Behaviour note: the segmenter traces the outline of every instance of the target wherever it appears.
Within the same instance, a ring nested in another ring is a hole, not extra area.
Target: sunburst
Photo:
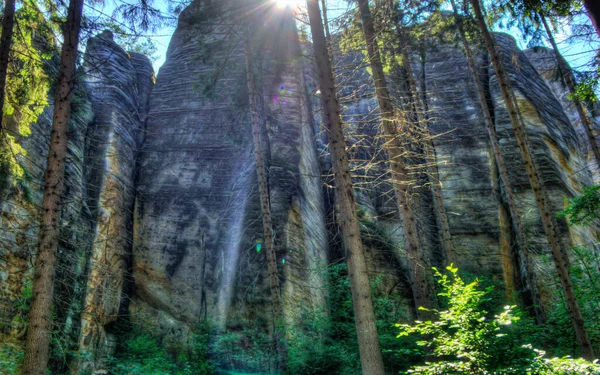
[[[278,7],[283,8],[288,8],[297,9],[304,5],[304,0],[275,0],[275,3]]]

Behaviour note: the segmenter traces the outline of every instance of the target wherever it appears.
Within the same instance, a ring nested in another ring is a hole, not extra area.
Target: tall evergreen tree
[[[22,375],[45,375],[48,361],[52,318],[52,306],[56,268],[62,193],[64,185],[64,177],[69,125],[71,116],[71,104],[75,80],[77,53],[84,0],[70,0],[66,22],[64,26],[64,36],[55,101],[47,163],[44,179],[44,190],[42,206],[42,214],[39,241],[39,249],[36,259],[33,279],[32,298],[29,316],[24,361]]]
[[[411,100],[413,103],[413,109],[417,118],[417,124],[424,134],[423,141],[423,146],[427,160],[427,171],[436,211],[436,217],[438,218],[441,231],[442,242],[448,263],[455,263],[455,253],[447,213],[445,208],[439,175],[438,162],[434,145],[427,121],[425,108],[427,103],[426,96],[426,92],[422,92],[423,104],[421,104],[409,56],[409,52],[408,48],[404,48],[402,52],[402,65],[406,69]]]
[[[2,21],[2,32],[0,42],[0,122],[0,131],[4,132],[5,128],[3,122],[5,95],[7,77],[9,60],[9,56],[13,35],[13,30],[15,7],[15,0],[5,0]]]
[[[568,267],[568,262],[566,249],[562,249],[558,233],[554,222],[549,200],[535,161],[525,127],[521,120],[518,107],[507,76],[500,61],[493,38],[488,29],[478,0],[470,0],[478,24],[483,36],[484,41],[492,62],[500,88],[515,134],[525,166],[529,181],[534,193],[544,229],[550,245],[570,316],[580,348],[582,355],[585,359],[592,360],[594,355],[593,351],[581,312],[574,291]]]
[[[331,155],[335,185],[336,199],[339,209],[340,224],[346,253],[358,341],[361,365],[363,374],[368,375],[383,375],[384,371],[383,361],[376,327],[367,268],[363,251],[348,158],[345,150],[346,146],[340,114],[340,108],[336,95],[333,73],[322,23],[318,0],[307,0],[307,6],[313,42],[314,53],[320,89],[325,122]]]
[[[455,0],[450,0],[454,15],[455,21],[463,48],[476,85],[479,102],[482,111],[492,150],[503,186],[518,245],[518,256],[521,281],[524,287],[524,299],[526,304],[530,304],[532,308],[537,322],[542,323],[547,319],[537,283],[537,279],[529,252],[528,243],[517,204],[506,164],[502,155],[492,116],[488,105],[484,86],[479,75],[479,72],[464,29],[462,17],[459,15]]]
[[[280,358],[280,368],[285,362],[285,344],[283,343],[284,337],[282,328],[283,322],[283,315],[281,307],[279,281],[274,242],[272,225],[270,201],[265,161],[263,155],[261,139],[261,123],[256,96],[255,81],[253,69],[253,55],[251,42],[252,38],[252,28],[248,26],[248,32],[244,41],[245,49],[245,56],[246,74],[249,102],[249,108],[252,127],[252,133],[255,157],[263,225],[264,239],[268,268],[273,311],[275,345]]]
[[[4,123],[4,105],[6,97],[6,86],[10,52],[13,35],[13,30],[15,7],[15,0],[5,0],[2,22],[2,32],[0,42],[0,200],[2,196],[2,190],[4,175],[9,168],[4,159],[11,156],[3,156],[2,154],[11,152],[9,142],[7,136],[7,130]]]
[[[402,146],[397,131],[395,112],[390,98],[376,37],[368,0],[358,0],[359,9],[368,53],[369,62],[373,75],[376,97],[379,104],[382,121],[382,127],[386,140],[386,149],[389,158],[393,185],[405,238],[405,248],[409,264],[410,280],[415,305],[418,317],[426,315],[425,311],[417,309],[422,306],[428,308],[433,307],[430,297],[431,290],[426,276],[427,264],[422,255],[416,218],[409,200],[409,187],[410,179],[403,158]]]
[[[542,9],[539,13],[540,19],[547,34],[550,43],[556,56],[558,73],[561,79],[568,89],[573,100],[582,125],[584,129],[596,161],[597,167],[600,168],[600,149],[593,133],[592,126],[592,121],[588,115],[585,106],[577,96],[576,93],[576,82],[570,70],[563,63],[563,59],[559,51],[552,32]]]
[[[600,38],[600,2],[596,0],[583,0],[584,5],[588,13],[590,19],[595,28],[598,35]]]

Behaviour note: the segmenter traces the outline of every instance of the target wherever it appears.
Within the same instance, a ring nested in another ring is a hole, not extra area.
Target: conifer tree
[[[8,163],[4,160],[11,155],[2,155],[11,152],[10,145],[7,135],[7,130],[4,123],[4,106],[6,95],[6,85],[9,61],[9,56],[13,35],[13,28],[15,8],[15,0],[5,0],[2,22],[2,32],[0,42],[0,201],[2,198],[2,193],[4,182],[6,172],[10,169]]]
[[[594,26],[599,37],[600,37],[600,3],[596,0],[583,0],[584,5],[588,13],[589,18]]]
[[[11,46],[13,34],[13,30],[15,7],[15,0],[5,0],[2,22],[2,32],[0,42],[0,131],[4,132],[5,128],[3,123],[4,109],[5,93],[9,59],[9,54]]]
[[[407,72],[408,83],[410,94],[409,96],[413,103],[413,110],[416,114],[418,127],[424,132],[423,147],[428,160],[427,165],[427,171],[436,210],[436,216],[439,221],[441,232],[443,246],[444,246],[448,263],[455,263],[455,253],[447,213],[445,208],[439,175],[438,163],[431,133],[428,127],[425,108],[426,104],[426,93],[422,92],[423,100],[423,105],[420,104],[419,96],[409,56],[408,48],[404,48],[401,53],[402,55],[402,63]]]
[[[584,105],[576,94],[576,83],[573,76],[568,67],[564,66],[562,56],[561,56],[555,41],[553,34],[542,10],[539,13],[540,18],[548,37],[548,39],[556,56],[558,73],[561,79],[568,89],[576,109],[582,125],[584,129],[596,161],[597,167],[600,168],[600,149],[593,133],[592,126],[592,121],[588,115]]]
[[[455,0],[450,0],[454,15],[454,18],[461,42],[476,85],[479,102],[482,111],[492,150],[494,157],[504,189],[508,206],[518,245],[518,256],[521,281],[524,286],[525,298],[532,306],[537,323],[543,323],[546,319],[546,315],[537,284],[537,279],[529,252],[528,243],[510,179],[507,166],[502,155],[492,116],[488,105],[484,87],[479,74],[471,48],[467,39],[463,24],[463,19],[458,13]]]
[[[356,206],[348,159],[340,114],[340,108],[336,95],[333,73],[322,23],[318,0],[307,0],[307,6],[313,42],[314,53],[321,95],[324,117],[331,155],[335,185],[335,193],[337,204],[339,208],[339,222],[341,229],[346,253],[358,341],[362,373],[366,375],[383,375],[384,369],[371,297],[370,284],[362,244],[356,210]]]
[[[359,9],[368,53],[369,62],[373,75],[375,90],[375,95],[379,104],[382,121],[383,133],[386,137],[385,142],[392,174],[392,182],[404,233],[406,251],[409,265],[410,282],[418,318],[420,318],[428,313],[417,308],[422,307],[433,308],[430,296],[430,289],[426,272],[427,266],[422,255],[416,218],[409,200],[409,184],[410,180],[406,166],[404,162],[402,148],[397,130],[395,114],[388,90],[369,6],[368,0],[358,0]]]
[[[500,88],[515,134],[516,138],[525,166],[529,181],[533,190],[545,232],[549,242],[568,309],[582,355],[585,359],[592,360],[594,355],[593,351],[581,312],[574,291],[568,267],[567,251],[561,247],[560,241],[547,193],[543,185],[542,179],[535,161],[525,127],[521,120],[518,107],[507,76],[500,61],[493,38],[488,29],[478,0],[470,0],[478,24],[493,65]]]
[[[70,0],[66,23],[64,27],[64,40],[62,49],[50,140],[46,170],[44,178],[44,189],[39,240],[39,249],[36,259],[33,279],[32,298],[29,316],[24,361],[22,375],[45,375],[48,361],[52,318],[52,306],[56,268],[62,193],[64,185],[64,177],[72,97],[75,80],[77,53],[83,6],[83,0]]]
[[[266,171],[266,167],[263,155],[261,139],[261,124],[256,97],[255,81],[253,69],[253,55],[251,43],[252,33],[252,28],[248,26],[248,32],[244,40],[246,76],[249,101],[249,108],[252,127],[252,135],[256,162],[256,166],[264,235],[264,244],[266,252],[273,311],[274,329],[274,336],[276,348],[279,355],[280,367],[284,366],[286,354],[285,353],[284,337],[282,329],[283,321],[283,315],[281,307],[279,281],[274,244],[269,193]]]

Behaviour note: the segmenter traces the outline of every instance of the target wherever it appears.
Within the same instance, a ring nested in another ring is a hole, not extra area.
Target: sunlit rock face
[[[112,334],[106,327],[117,320],[119,314],[127,310],[128,274],[131,262],[134,194],[137,160],[144,133],[144,123],[147,113],[149,96],[152,89],[154,76],[150,60],[141,55],[126,52],[115,43],[109,31],[88,40],[84,64],[86,72],[84,83],[92,104],[94,119],[87,129],[85,163],[86,198],[90,213],[89,252],[87,263],[87,277],[81,321],[80,352],[91,353],[98,359],[110,353]]]
[[[246,29],[237,27],[232,34],[231,26],[205,27],[200,21],[207,11],[202,1],[195,1],[182,13],[150,100],[150,108],[139,173],[139,188],[135,209],[133,278],[135,286],[131,309],[133,318],[154,322],[171,340],[181,340],[193,326],[206,319],[221,329],[238,330],[249,324],[269,331],[272,323],[272,309],[264,247],[258,251],[263,235],[249,113],[243,41],[238,35],[247,35]],[[286,320],[293,324],[302,308],[324,308],[324,273],[327,245],[318,163],[297,38],[291,15],[276,7],[249,1],[237,6],[230,19],[236,19],[253,7],[261,12],[260,23],[253,25],[254,68],[257,79],[259,110],[264,129],[262,139],[267,162],[271,206],[281,292]],[[217,14],[211,22],[217,24],[223,14]],[[222,2],[226,9],[231,3]]]
[[[31,126],[31,136],[22,137],[19,142],[28,154],[16,157],[25,172],[21,178],[10,176],[5,186],[0,189],[0,336],[7,335],[17,339],[23,338],[25,333],[26,310],[25,305],[31,290],[32,267],[38,249],[39,219],[43,188],[43,179],[46,163],[53,111],[53,97],[47,101],[51,103]],[[79,83],[75,89],[74,96],[77,100],[73,105],[65,171],[65,184],[58,250],[57,272],[55,288],[56,320],[58,324],[63,324],[65,336],[73,338],[77,336],[79,313],[78,303],[83,299],[82,277],[85,273],[87,237],[89,233],[88,207],[85,198],[86,190],[84,172],[85,134],[93,116],[90,101]],[[47,67],[51,73],[58,71],[58,60],[50,60]]]
[[[71,127],[59,253],[56,316],[68,338],[77,342],[83,357],[100,361],[115,348],[117,317],[127,317],[159,334],[164,345],[185,343],[195,326],[205,321],[222,331],[238,332],[248,327],[270,332],[273,319],[249,114],[243,38],[250,35],[244,26],[206,26],[239,18],[245,14],[261,14],[253,26],[254,67],[268,180],[282,304],[287,327],[297,326],[304,311],[327,311],[325,264],[344,261],[330,176],[330,164],[322,124],[317,81],[310,61],[311,47],[300,48],[291,15],[257,0],[217,2],[224,7],[235,3],[235,11],[212,13],[198,0],[184,10],[155,85],[151,63],[143,56],[123,51],[107,32],[89,40]],[[508,294],[520,288],[513,256],[514,232],[492,155],[473,78],[461,49],[439,43],[410,58],[420,94],[425,94],[429,130],[433,135],[445,206],[456,250],[455,261],[461,269],[479,275],[487,275],[504,283]],[[412,309],[402,231],[390,182],[386,181],[386,157],[378,134],[377,104],[361,52],[336,56],[339,91],[353,171],[364,247],[370,273],[382,290],[404,296],[406,309]],[[589,151],[563,84],[555,80],[556,58],[543,48],[521,52],[509,36],[496,35],[554,210],[560,210],[565,199],[581,192],[582,186],[591,183]],[[38,213],[52,111],[50,106],[33,126],[33,135],[22,141],[29,155],[21,160],[30,175],[0,193],[0,333],[20,337],[24,334],[23,313],[15,302],[24,295],[37,245]],[[552,287],[553,267],[537,211],[493,69],[486,54],[478,50],[477,57],[488,100],[538,270],[549,297]],[[447,261],[426,177],[418,167],[414,174],[412,202],[417,215],[425,257],[432,265],[443,266]],[[591,245],[595,228],[568,228],[561,222],[562,239],[568,246]],[[399,105],[406,109],[405,70],[391,71],[388,82]],[[417,151],[411,138],[402,132],[403,142]],[[95,365],[92,361],[79,363],[81,371]],[[249,369],[242,362],[228,365]],[[424,161],[415,156],[409,165]]]
[[[424,50],[424,54],[411,56],[411,66],[421,95],[426,92],[428,126],[433,135],[443,195],[456,253],[456,262],[460,268],[473,273],[491,275],[507,287],[507,295],[520,288],[513,254],[514,234],[489,141],[472,74],[462,51],[455,45],[435,43]],[[563,209],[565,199],[581,192],[582,187],[592,182],[590,170],[586,166],[587,150],[570,103],[566,102],[567,89],[539,70],[546,68],[555,69],[555,62],[530,51],[526,52],[519,50],[513,38],[503,34],[496,34],[504,66],[508,69],[529,138],[555,213]],[[369,226],[375,225],[387,235],[387,244],[367,253],[374,259],[372,272],[396,273],[398,280],[403,280],[407,262],[403,258],[401,227],[399,220],[392,214],[394,202],[389,185],[377,180],[371,181],[361,164],[368,160],[379,160],[375,120],[371,114],[376,106],[365,70],[360,68],[362,58],[355,56],[342,58],[338,64],[343,108],[350,144],[359,141],[361,145],[353,149],[357,172],[359,212],[363,214],[363,236],[369,238]],[[488,55],[480,51],[476,54],[490,109],[516,195],[521,217],[534,254],[537,269],[544,269],[541,284],[552,285],[553,265],[539,215],[505,106]],[[426,259],[438,266],[446,261],[442,244],[430,241],[430,237],[441,237],[434,219],[427,221],[427,216],[436,214],[422,202],[422,191],[415,178],[415,193],[413,200],[420,224],[421,238],[427,249]],[[594,229],[568,228],[564,221],[558,220],[562,241],[568,247],[584,245],[594,246]],[[389,85],[400,104],[406,94],[402,71],[391,71]],[[377,259],[390,259],[376,267]],[[370,172],[382,173],[372,166]]]

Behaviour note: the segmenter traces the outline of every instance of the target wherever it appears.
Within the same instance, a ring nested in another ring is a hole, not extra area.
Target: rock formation
[[[247,101],[243,53],[239,37],[228,35],[223,27],[207,29],[202,23],[202,1],[196,0],[182,13],[156,84],[148,58],[122,50],[107,31],[89,40],[73,119],[61,237],[57,317],[69,337],[76,338],[80,352],[92,354],[82,368],[97,362],[114,349],[115,325],[120,316],[152,327],[168,343],[184,342],[197,324],[206,319],[221,331],[238,331],[249,325],[268,331],[273,327],[265,253],[260,249],[262,233]],[[303,309],[327,312],[326,265],[340,256],[331,188],[326,187],[329,169],[310,63],[305,57],[290,14],[275,8],[266,10],[265,22],[257,34],[265,40],[257,64],[262,87],[260,105],[265,127],[263,137],[267,157],[270,194],[284,314],[287,326],[298,325]],[[508,294],[519,288],[512,252],[513,235],[473,83],[463,52],[452,45],[439,45],[426,51],[424,61],[414,57],[414,73],[426,96],[445,203],[460,269],[490,275],[504,282]],[[563,88],[550,72],[557,66],[553,54],[541,49],[520,51],[511,36],[497,35],[555,211],[562,209],[564,199],[582,192],[582,186],[593,183],[588,163],[590,156]],[[22,141],[29,155],[22,159],[28,176],[0,193],[0,327],[3,335],[21,336],[23,313],[15,304],[26,292],[37,239],[36,219],[52,108],[48,109],[34,126],[33,135]],[[407,290],[401,225],[388,186],[380,179],[383,167],[357,176],[359,210],[372,274],[386,274],[386,285]],[[539,269],[547,269],[541,282],[549,284],[553,277],[546,241],[491,66],[479,72],[488,89],[489,103],[518,198],[524,223]],[[371,83],[359,54],[343,56],[341,91],[350,143],[359,139],[362,145],[351,148],[356,166],[370,159],[385,160],[378,147]],[[423,235],[432,265],[442,266],[445,262],[427,188],[416,188]],[[562,239],[571,246],[591,244],[596,228],[574,229],[561,223]],[[385,234],[386,242],[368,240],[373,230]],[[480,62],[487,62],[487,55],[479,53]]]

